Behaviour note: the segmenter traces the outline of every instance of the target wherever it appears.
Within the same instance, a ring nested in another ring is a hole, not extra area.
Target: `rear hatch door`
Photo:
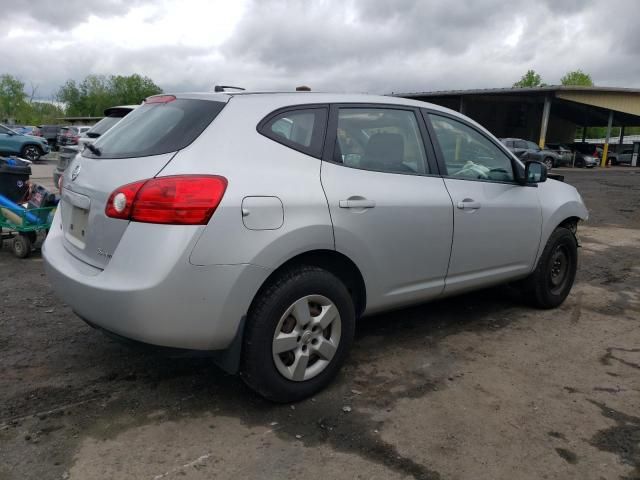
[[[181,99],[170,96],[163,96],[169,99],[163,102],[152,100],[134,111],[97,140],[91,150],[87,148],[75,158],[65,173],[61,198],[61,213],[65,247],[75,257],[95,267],[105,268],[116,251],[119,242],[131,222],[127,220],[111,218],[105,214],[106,204],[112,192],[123,185],[155,177],[171,160],[178,151],[192,143],[214,119],[224,106],[224,102],[196,99]]]

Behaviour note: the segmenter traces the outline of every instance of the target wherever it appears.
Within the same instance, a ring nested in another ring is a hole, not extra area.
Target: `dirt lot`
[[[224,374],[207,359],[170,357],[120,345],[82,323],[50,291],[39,254],[26,261],[17,260],[5,249],[0,255],[0,479],[103,478],[167,479],[258,478],[355,479],[640,479],[640,175],[620,168],[603,171],[567,171],[567,181],[578,187],[591,211],[591,220],[579,230],[582,243],[579,279],[565,305],[554,311],[536,311],[523,306],[517,294],[503,287],[360,321],[354,353],[333,387],[314,398],[289,407],[270,404],[250,393],[239,379]]]

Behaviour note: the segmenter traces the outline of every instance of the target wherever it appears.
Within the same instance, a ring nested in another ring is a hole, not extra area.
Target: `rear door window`
[[[389,173],[422,174],[427,173],[426,155],[418,123],[414,111],[389,108],[339,108],[337,132],[333,161],[348,167]]]
[[[83,152],[83,156],[94,158],[119,158],[142,157],[174,152],[184,148],[192,143],[216,117],[226,103],[205,100],[191,99],[176,99],[171,101],[154,103],[147,103],[139,107],[120,121],[105,135],[100,137],[93,146],[97,147],[92,151],[86,148]]]

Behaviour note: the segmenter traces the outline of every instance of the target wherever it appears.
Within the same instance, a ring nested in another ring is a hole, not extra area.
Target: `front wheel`
[[[247,385],[265,398],[278,402],[288,402],[300,400],[316,393],[328,385],[338,372],[348,353],[353,339],[355,326],[355,312],[352,299],[346,287],[335,275],[318,267],[302,266],[285,272],[272,281],[258,295],[249,310],[243,344],[241,375]]]
[[[535,271],[523,281],[523,291],[527,299],[536,307],[546,309],[554,308],[562,304],[568,295],[573,285],[577,269],[577,242],[574,234],[568,228],[558,227],[551,235],[539,260]]]
[[[40,148],[34,145],[27,145],[22,149],[21,156],[26,159],[30,161],[35,162],[39,160],[42,154]]]

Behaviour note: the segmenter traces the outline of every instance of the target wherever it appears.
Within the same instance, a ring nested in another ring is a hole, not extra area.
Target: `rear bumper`
[[[181,246],[176,244],[173,233],[173,244],[163,242],[163,229],[156,225],[133,224],[128,228],[110,262],[103,271],[87,264],[69,253],[65,248],[58,213],[43,247],[46,272],[55,291],[79,316],[91,323],[123,337],[150,344],[176,348],[203,350],[223,350],[231,344],[255,294],[271,271],[252,265],[220,265],[201,267],[190,264],[188,258],[197,235],[184,235]],[[169,229],[181,227],[161,226]]]

